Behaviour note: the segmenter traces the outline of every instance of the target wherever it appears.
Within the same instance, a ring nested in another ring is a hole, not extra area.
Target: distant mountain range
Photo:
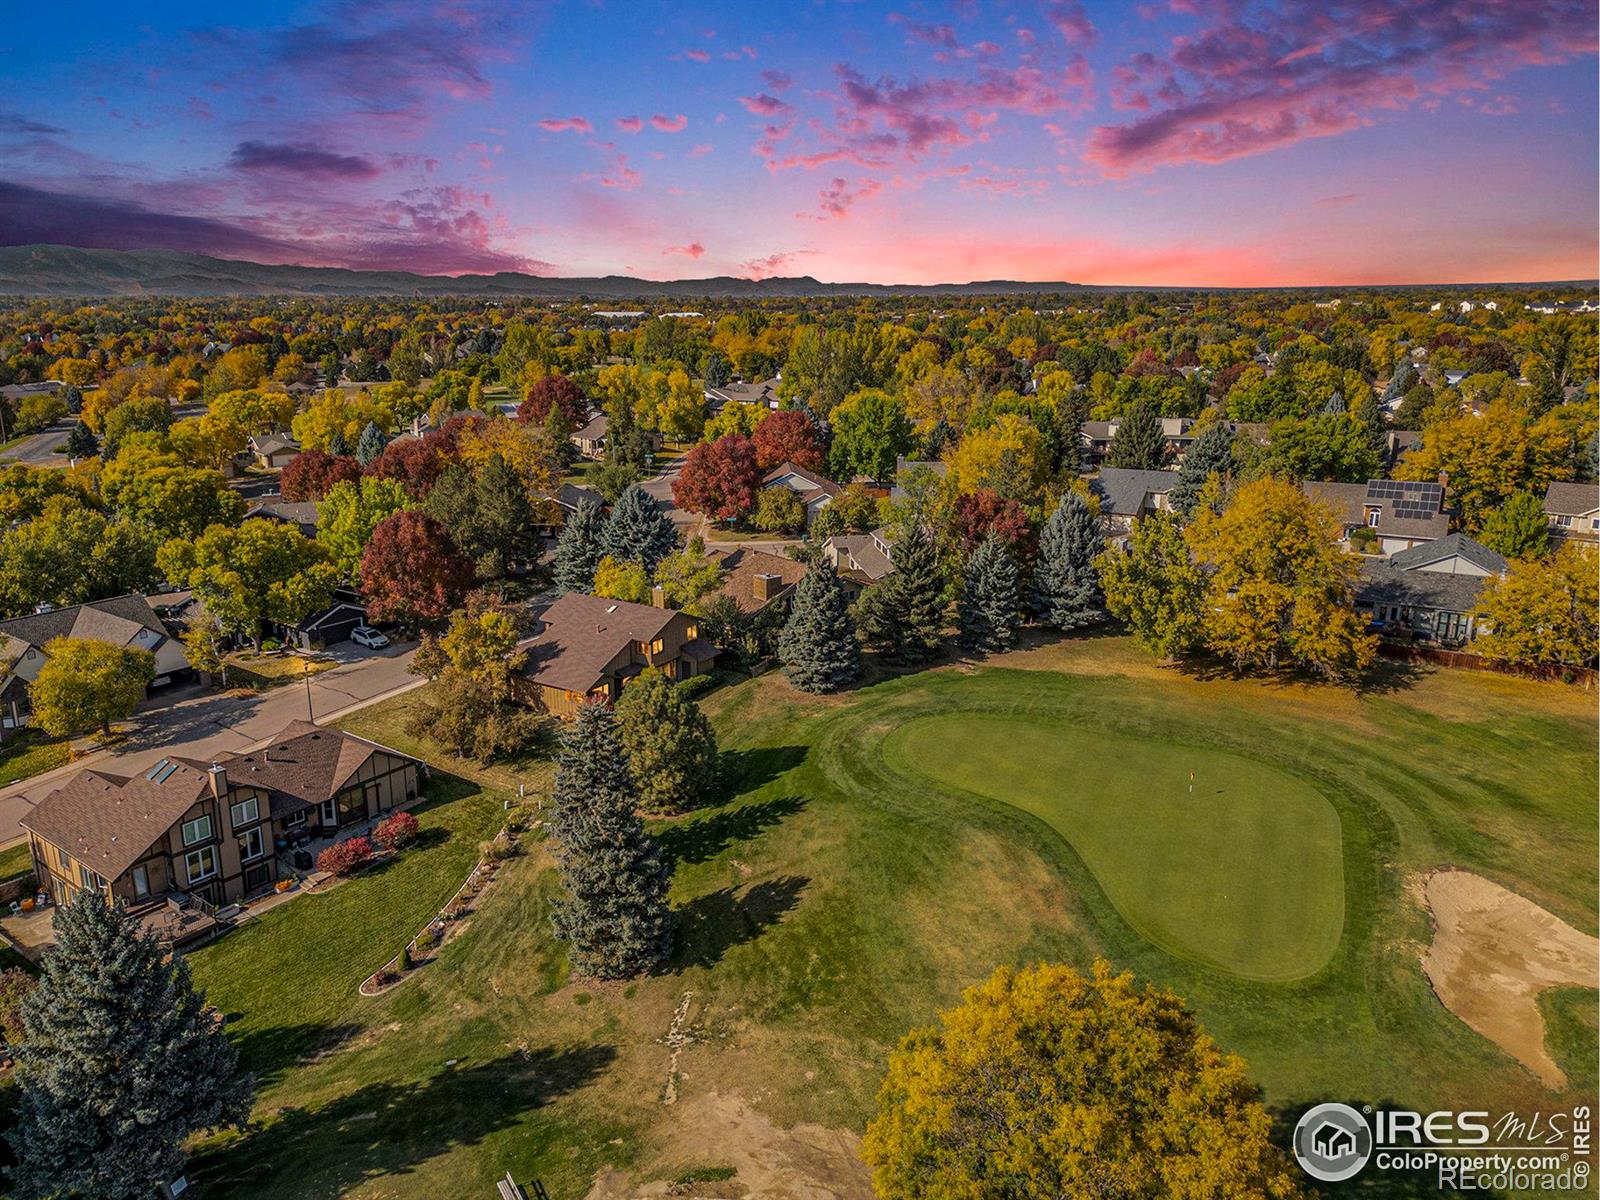
[[[562,278],[507,272],[485,275],[439,276],[400,271],[374,271],[264,264],[168,250],[121,251],[49,245],[0,246],[0,295],[105,297],[110,296],[228,296],[289,295],[446,296],[628,301],[705,298],[784,298],[904,295],[1008,295],[1202,290],[1191,288],[1130,288],[1057,282],[994,280],[928,285],[892,285],[865,283],[824,283],[808,276],[753,280],[727,276],[661,281],[616,276]],[[1436,285],[1439,289],[1496,285]]]

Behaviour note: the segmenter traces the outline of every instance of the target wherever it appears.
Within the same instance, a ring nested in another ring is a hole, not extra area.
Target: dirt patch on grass
[[[1579,931],[1527,899],[1475,874],[1447,869],[1427,878],[1424,894],[1435,923],[1434,943],[1423,954],[1423,965],[1436,994],[1453,1014],[1529,1068],[1550,1090],[1561,1090],[1566,1084],[1565,1076],[1546,1050],[1544,1021],[1537,1001],[1541,991],[1561,985],[1596,986],[1600,960],[1600,940]]]
[[[672,1118],[657,1131],[665,1150],[656,1169],[637,1182],[626,1174],[609,1168],[600,1172],[585,1200],[643,1200],[648,1197],[679,1196],[740,1198],[744,1200],[872,1200],[870,1173],[858,1156],[859,1136],[851,1131],[804,1124],[783,1130],[738,1095],[713,1092],[682,1100],[672,1108]]]

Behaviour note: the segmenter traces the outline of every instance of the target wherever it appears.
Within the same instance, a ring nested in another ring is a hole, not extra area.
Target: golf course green
[[[1306,977],[1328,963],[1343,928],[1344,900],[1339,817],[1315,789],[1295,776],[1238,754],[1006,716],[963,714],[924,717],[903,724],[888,738],[884,752],[895,768],[1017,807],[1044,821],[1073,847],[1119,912],[1142,936],[1166,951],[1250,979],[1281,982]]]

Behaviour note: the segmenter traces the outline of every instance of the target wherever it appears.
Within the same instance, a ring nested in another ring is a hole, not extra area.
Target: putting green
[[[1122,916],[1146,939],[1172,953],[1255,980],[1286,981],[1307,976],[1327,963],[1338,944],[1345,914],[1339,818],[1327,800],[1301,779],[1240,755],[1003,716],[947,715],[913,719],[889,734],[884,752],[896,768],[1012,805],[1045,821],[1071,844]]]

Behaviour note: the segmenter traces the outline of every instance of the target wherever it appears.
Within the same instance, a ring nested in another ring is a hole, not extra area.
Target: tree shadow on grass
[[[757,801],[721,810],[697,819],[660,828],[655,835],[663,860],[671,872],[681,864],[695,864],[710,860],[731,846],[758,836],[804,808],[808,800],[799,796],[779,796],[763,801]]]
[[[680,929],[679,949],[671,965],[676,968],[692,966],[712,967],[734,946],[755,940],[794,909],[810,880],[806,877],[792,875],[756,883],[739,896],[734,888],[726,888],[691,901],[679,911]]]
[[[353,1023],[335,1024],[292,1024],[230,1032],[230,1039],[238,1053],[241,1069],[254,1074],[258,1088],[274,1083],[290,1070],[335,1051],[362,1031],[363,1026]],[[225,1014],[225,1025],[231,1025],[243,1017],[241,1013]]]
[[[375,1179],[409,1174],[423,1163],[516,1125],[524,1114],[592,1084],[615,1058],[616,1050],[608,1044],[565,1049],[543,1048],[471,1066],[441,1066],[438,1073],[420,1082],[368,1084],[314,1109],[291,1108],[251,1129],[242,1138],[212,1150],[196,1161],[197,1173],[211,1196],[263,1191],[275,1194],[336,1195]],[[286,1187],[285,1176],[297,1179]]]
[[[807,755],[807,747],[791,745],[740,750],[723,750],[718,759],[718,770],[726,795],[733,796],[758,789],[801,764]]]

